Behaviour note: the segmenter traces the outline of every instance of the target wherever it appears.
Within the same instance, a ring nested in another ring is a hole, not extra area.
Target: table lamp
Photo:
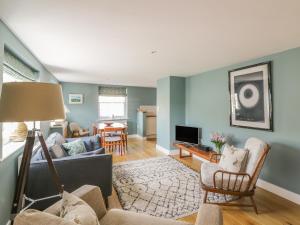
[[[28,131],[27,135],[21,164],[16,186],[12,209],[12,218],[21,211],[28,208],[36,202],[53,197],[61,196],[63,192],[63,185],[62,185],[49,153],[42,133],[40,130],[36,129],[34,124],[33,129]],[[59,84],[42,83],[34,82],[12,82],[10,83],[3,83],[0,102],[0,122],[16,122],[33,121],[35,125],[35,121],[47,121],[59,119],[64,119],[65,117],[64,107],[61,88]],[[58,190],[58,195],[35,200],[31,199],[25,195],[26,182],[31,158],[36,135],[37,135],[46,158],[50,172]],[[25,200],[31,202],[23,208]]]

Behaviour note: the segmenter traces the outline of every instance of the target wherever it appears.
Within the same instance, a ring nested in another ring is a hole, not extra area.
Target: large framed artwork
[[[257,129],[273,131],[273,118],[271,84],[271,62],[266,62],[257,64],[229,71],[229,79],[230,101],[231,108],[230,119],[230,125],[233,126]]]

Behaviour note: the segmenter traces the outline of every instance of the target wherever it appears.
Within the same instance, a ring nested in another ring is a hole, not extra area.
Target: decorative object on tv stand
[[[217,153],[220,154],[221,154],[221,151],[223,146],[226,142],[226,140],[225,136],[222,135],[216,132],[217,133],[213,133],[211,136],[211,142],[214,143],[216,150]]]
[[[16,186],[12,209],[12,219],[20,212],[28,208],[36,202],[51,198],[61,196],[63,192],[63,187],[53,163],[46,145],[42,132],[35,128],[35,121],[48,121],[58,119],[64,119],[65,115],[61,87],[57,84],[42,83],[32,82],[12,82],[2,84],[2,92],[0,102],[0,122],[14,122],[33,121],[34,125],[33,129],[28,131],[21,164]],[[50,172],[57,188],[59,194],[54,196],[45,196],[45,198],[37,199],[31,199],[30,196],[25,196],[26,181],[28,176],[29,167],[36,134],[37,135],[46,158]],[[24,207],[25,198],[28,204]]]
[[[28,130],[27,125],[23,122],[19,122],[17,125],[17,127],[10,136],[9,139],[10,141],[15,142],[21,142],[25,141],[27,136]]]
[[[69,104],[83,104],[83,94],[69,94]]]
[[[236,69],[229,72],[229,78],[230,100],[231,106],[230,125],[233,126],[250,128],[266,130],[273,131],[273,120],[271,86],[271,62],[265,62],[258,64],[254,65]]]

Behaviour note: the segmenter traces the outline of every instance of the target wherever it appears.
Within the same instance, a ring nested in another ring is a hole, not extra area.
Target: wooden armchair
[[[89,136],[89,130],[87,129],[83,129],[79,126],[80,125],[74,122],[71,122],[69,126],[71,132],[71,136],[72,138],[76,137],[80,137]]]
[[[205,191],[203,202],[206,203],[216,204],[230,206],[234,206],[253,207],[256,213],[258,214],[258,210],[253,197],[255,193],[256,183],[270,148],[266,143],[256,138],[249,138],[245,145],[245,149],[249,150],[246,166],[245,172],[236,173],[222,170],[223,169],[219,167],[218,162],[220,158],[220,154],[214,154],[211,158],[211,162],[207,163],[203,163],[201,166],[201,178],[200,180],[202,189]],[[222,202],[209,202],[208,194],[216,195],[224,197]],[[249,197],[251,201],[251,204],[233,203],[231,202],[240,199],[243,197]]]

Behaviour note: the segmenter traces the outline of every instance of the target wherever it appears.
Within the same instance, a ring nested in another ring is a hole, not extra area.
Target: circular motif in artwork
[[[240,89],[239,98],[240,102],[244,107],[249,108],[253,108],[259,101],[260,95],[259,97],[259,92],[256,86],[252,84],[246,84]]]

